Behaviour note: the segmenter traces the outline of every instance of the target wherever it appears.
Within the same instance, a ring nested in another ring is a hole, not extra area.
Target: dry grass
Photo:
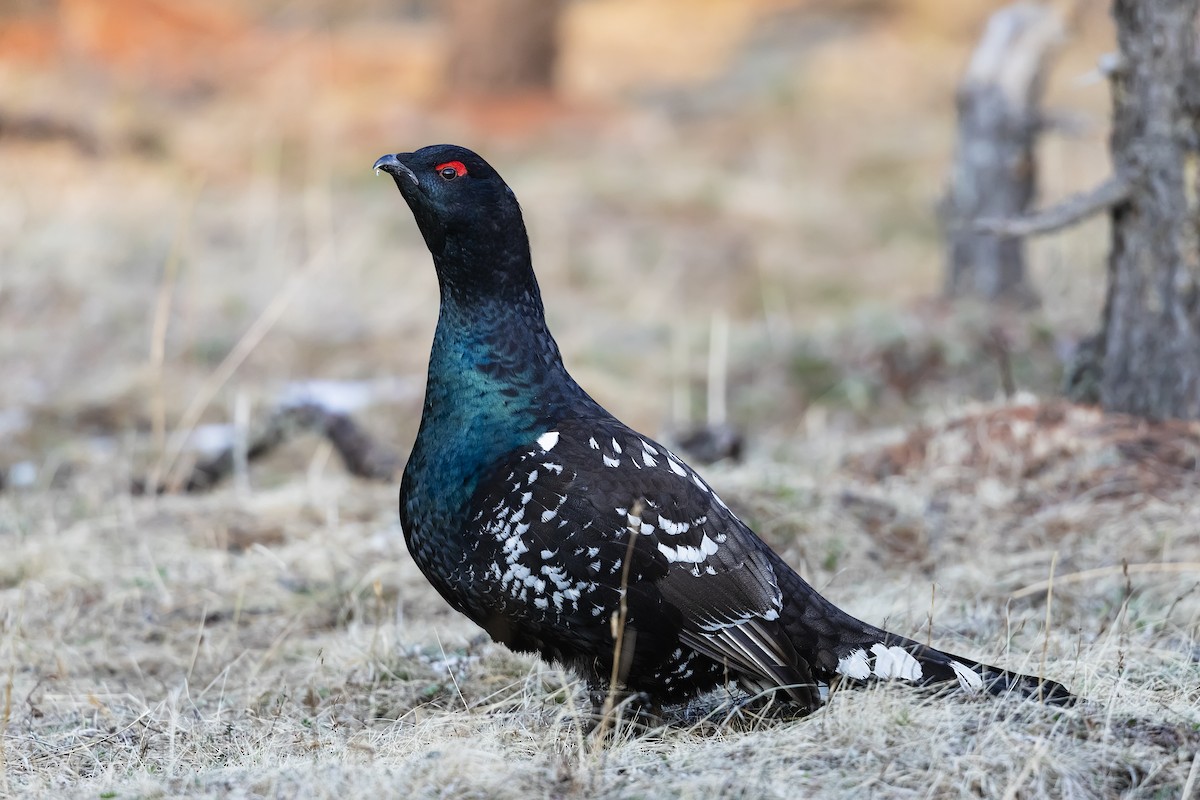
[[[759,30],[756,47],[783,60],[688,70],[642,81],[649,101],[598,109],[592,73],[579,72],[580,104],[534,135],[490,137],[428,108],[270,70],[206,100],[71,80],[51,70],[0,66],[0,104],[35,107],[52,97],[119,143],[121,131],[151,131],[163,155],[0,141],[0,465],[33,480],[0,491],[0,795],[31,797],[714,797],[1185,797],[1200,785],[1200,575],[1172,565],[1200,561],[1195,430],[1153,431],[1027,398],[994,402],[1000,383],[989,342],[1005,340],[1020,388],[1052,393],[1062,348],[1096,321],[1102,285],[1103,223],[1038,244],[1032,253],[1044,311],[1008,319],[920,300],[937,293],[940,261],[932,210],[950,153],[952,85],[986,3],[863,5],[845,18],[815,2],[810,17],[785,17],[795,48]],[[445,138],[474,143],[501,167],[525,205],[553,328],[576,375],[629,423],[653,432],[666,421],[675,372],[698,399],[711,313],[732,319],[730,417],[750,433],[748,462],[705,471],[726,499],[820,589],[857,615],[968,655],[1062,680],[1089,701],[1066,710],[881,687],[841,692],[809,719],[754,719],[733,712],[720,692],[647,734],[621,727],[606,748],[581,734],[582,692],[567,674],[488,644],[429,589],[406,553],[395,513],[395,488],[350,480],[323,444],[301,440],[209,496],[131,497],[130,481],[169,467],[181,422],[229,423],[246,404],[263,408],[292,380],[398,378],[401,389],[362,413],[366,424],[402,452],[415,431],[436,289],[428,258],[392,187],[366,169],[379,153]],[[1102,125],[1080,141],[1046,140],[1046,195],[1062,196],[1104,174]],[[1102,115],[1104,89],[1074,82],[1107,39],[1092,16],[1051,91],[1055,101]],[[715,33],[738,25],[694,25],[708,59],[732,50]],[[629,55],[610,38],[637,26],[589,28],[594,51]]]

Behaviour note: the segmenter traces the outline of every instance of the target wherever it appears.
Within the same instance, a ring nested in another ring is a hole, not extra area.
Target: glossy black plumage
[[[507,646],[563,662],[582,673],[596,690],[605,687],[614,668],[614,621],[625,591],[627,613],[617,674],[624,689],[645,693],[657,701],[683,700],[732,678],[752,691],[777,691],[804,712],[820,705],[820,689],[835,680],[900,679],[916,683],[955,682],[967,691],[1018,692],[1061,703],[1071,697],[1063,686],[952,656],[861,622],[826,601],[745,526],[695,472],[661,445],[626,427],[592,400],[568,375],[545,322],[519,206],[511,190],[487,163],[464,147],[440,145],[380,158],[375,167],[392,174],[431,251],[441,287],[441,308],[431,356],[421,428],[403,478],[399,505],[407,543],[416,563],[445,599]]]

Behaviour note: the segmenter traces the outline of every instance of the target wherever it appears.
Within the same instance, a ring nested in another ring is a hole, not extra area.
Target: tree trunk
[[[470,96],[480,96],[552,91],[558,52],[558,36],[562,5],[561,0],[447,0],[445,13],[450,32],[450,52],[447,67],[447,86],[453,92]]]
[[[980,230],[978,222],[1020,217],[1026,210],[1036,190],[1035,145],[1041,122],[1040,105],[1045,67],[1062,36],[1062,22],[1056,11],[1041,5],[1018,3],[1003,8],[991,17],[957,93],[958,144],[942,215],[947,237],[946,295],[1035,303],[1035,294],[1026,281],[1023,238]]]
[[[1200,201],[1200,52],[1200,0],[1114,0],[1113,9],[1122,61],[1113,75],[1114,123],[1110,141],[1115,169],[1131,185],[1129,199],[1113,208],[1104,327],[1100,339],[1100,400],[1103,408],[1154,418],[1200,418]]]

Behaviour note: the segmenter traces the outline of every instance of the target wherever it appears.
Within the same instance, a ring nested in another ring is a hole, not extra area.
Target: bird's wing
[[[507,616],[558,630],[586,624],[607,626],[626,592],[629,623],[643,632],[667,625],[678,639],[756,685],[774,687],[804,684],[796,699],[812,704],[814,680],[777,621],[784,600],[766,548],[693,470],[662,446],[611,420],[584,420],[561,423],[509,457],[480,487],[469,514],[477,550],[465,562],[484,572],[492,590],[490,601]]]

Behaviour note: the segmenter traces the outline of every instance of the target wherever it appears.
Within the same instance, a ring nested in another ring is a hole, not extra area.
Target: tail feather
[[[825,680],[847,679],[857,681],[897,679],[920,685],[949,684],[971,694],[1016,695],[1055,705],[1068,705],[1077,699],[1066,687],[1052,680],[1010,671],[932,648],[864,622],[843,611],[817,592],[779,559],[773,565],[784,592],[785,603],[780,615],[780,624],[795,651],[806,658],[815,677]]]
[[[1077,699],[1065,686],[1049,679],[1006,670],[932,648],[893,634],[885,634],[880,641],[868,647],[852,648],[838,659],[837,673],[856,680],[899,678],[923,685],[956,682],[961,689],[972,694],[984,692],[998,696],[1013,694],[1053,705],[1069,705]]]

